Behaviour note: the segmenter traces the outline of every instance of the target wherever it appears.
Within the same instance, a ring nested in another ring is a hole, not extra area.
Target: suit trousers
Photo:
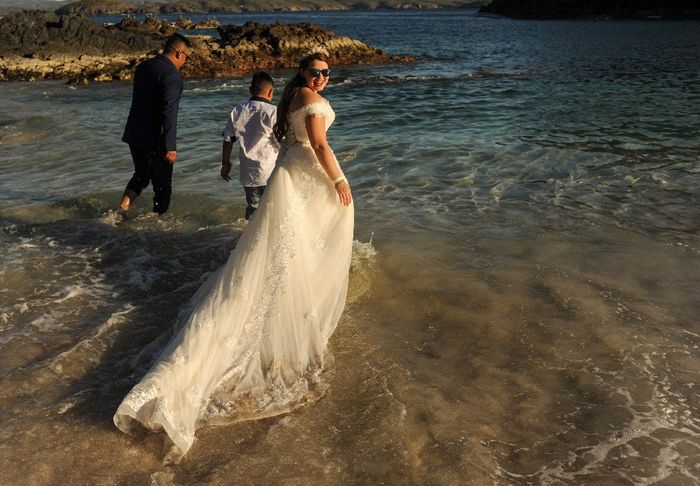
[[[130,148],[134,164],[134,173],[131,179],[127,185],[127,189],[133,191],[138,195],[148,186],[149,182],[152,183],[154,192],[153,205],[153,212],[163,214],[167,211],[170,204],[172,189],[171,185],[172,179],[173,165],[165,159],[165,152],[162,150],[145,150],[130,144]]]

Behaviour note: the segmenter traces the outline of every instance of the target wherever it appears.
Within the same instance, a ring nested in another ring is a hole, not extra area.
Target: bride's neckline
[[[320,99],[322,100],[316,101],[302,105],[298,108],[292,111],[289,111],[290,116],[291,115],[303,109],[304,107],[309,106],[316,104],[328,104],[328,100],[324,98]]]

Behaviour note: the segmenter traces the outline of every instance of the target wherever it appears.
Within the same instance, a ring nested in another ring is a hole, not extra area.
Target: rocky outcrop
[[[181,30],[193,30],[216,29],[221,25],[219,21],[215,18],[210,18],[206,20],[196,23],[190,19],[186,17],[180,17],[173,24],[176,29]]]
[[[128,22],[115,26],[105,27],[82,15],[60,15],[45,11],[24,11],[3,17],[0,21],[0,55],[16,54],[22,56],[42,57],[47,55],[72,53],[96,55],[123,52],[145,52],[158,48],[161,44],[162,33],[155,30],[150,25],[142,30]]]
[[[99,55],[79,55],[52,54],[42,58],[30,57],[0,56],[0,81],[7,80],[35,81],[39,80],[56,79],[66,80],[71,84],[87,84],[89,80],[96,81],[124,80],[133,78],[133,71],[138,63],[148,55],[120,54],[107,56]]]
[[[480,8],[479,13],[499,15],[519,19],[687,19],[700,19],[700,6],[696,0],[594,0],[590,1],[574,0],[495,0]]]
[[[141,23],[133,17],[126,16],[120,22],[113,26],[109,26],[108,29],[113,30],[129,32],[149,38],[156,38],[160,42],[171,34],[181,30],[193,28],[191,20],[186,27],[180,27],[177,22],[173,24],[164,21],[154,16],[148,16]]]
[[[328,53],[331,65],[358,64],[373,64],[391,62],[409,62],[410,58],[391,55],[353,39],[337,35],[314,24],[303,23],[297,24],[287,24],[277,23],[270,25],[253,22],[248,22],[242,26],[228,25],[218,28],[220,39],[202,36],[193,38],[195,50],[190,62],[183,68],[183,75],[196,76],[219,77],[238,76],[255,69],[267,69],[295,67],[306,50],[322,48]]]
[[[167,36],[176,30],[174,26],[150,16],[142,23],[128,17],[116,25],[105,27],[84,16],[57,15],[49,12],[27,11],[0,19],[0,80],[66,79],[77,84],[92,80],[102,81],[131,78],[138,62],[158,52]],[[218,27],[220,38],[205,35],[189,37],[193,43],[193,52],[183,70],[185,77],[236,77],[256,69],[295,67],[304,52],[312,49],[325,48],[333,65],[352,64],[372,64],[390,62],[407,62],[413,59],[388,54],[354,39],[337,35],[314,24],[274,24],[270,25],[248,22],[242,26],[228,25]]]
[[[193,29],[200,29],[198,30],[207,29],[215,29],[221,26],[220,22],[215,18],[209,18],[209,19],[196,23],[193,25]]]

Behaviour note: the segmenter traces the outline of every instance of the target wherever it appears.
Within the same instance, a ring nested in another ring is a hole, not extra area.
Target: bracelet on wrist
[[[345,181],[346,181],[345,177],[341,175],[339,177],[332,181],[334,185],[334,186],[338,186],[341,183]]]

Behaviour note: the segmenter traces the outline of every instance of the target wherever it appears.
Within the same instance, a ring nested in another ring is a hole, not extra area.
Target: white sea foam
[[[351,265],[354,269],[364,265],[373,265],[378,252],[373,245],[373,240],[374,234],[373,232],[368,242],[362,242],[358,240],[353,241]]]
[[[73,285],[65,287],[62,291],[54,296],[63,294],[63,296],[54,300],[53,303],[61,303],[78,296],[85,295],[89,293],[89,289],[80,285]]]
[[[228,81],[223,83],[219,85],[213,86],[200,87],[200,86],[184,90],[185,94],[190,93],[213,93],[226,92],[244,89],[249,86],[249,82],[247,81]]]
[[[112,338],[113,331],[121,325],[128,317],[135,307],[127,303],[111,314],[107,320],[96,326],[95,330],[87,337],[80,340],[68,349],[63,351],[54,358],[48,366],[60,375],[64,370],[64,364],[68,362],[73,366],[78,361],[94,362],[100,358],[100,354],[106,349]]]
[[[612,460],[616,464],[615,471],[619,477],[634,484],[653,484],[675,475],[684,477],[691,481],[696,475],[686,456],[678,452],[678,446],[683,443],[694,444],[700,451],[700,419],[694,416],[695,404],[690,403],[684,394],[678,391],[671,365],[672,357],[663,352],[654,351],[636,356],[630,353],[623,353],[624,372],[599,368],[590,358],[579,362],[580,369],[576,372],[586,376],[582,381],[596,383],[597,392],[620,398],[618,407],[623,408],[629,418],[620,423],[617,419],[611,419],[607,433],[587,433],[588,440],[579,440],[583,444],[568,452],[566,460],[554,460],[530,474],[517,473],[499,465],[497,474],[502,478],[522,480],[545,485],[559,484],[563,481],[577,483],[589,477],[607,474]],[[569,416],[575,417],[605,413],[583,400]],[[645,393],[632,393],[626,377],[631,373],[640,374],[632,386],[644,386]],[[575,435],[578,426],[576,420],[560,430],[560,435]],[[565,370],[574,370],[577,366],[571,362]],[[691,351],[686,351],[688,358],[692,356]],[[680,349],[673,354],[685,353]]]

